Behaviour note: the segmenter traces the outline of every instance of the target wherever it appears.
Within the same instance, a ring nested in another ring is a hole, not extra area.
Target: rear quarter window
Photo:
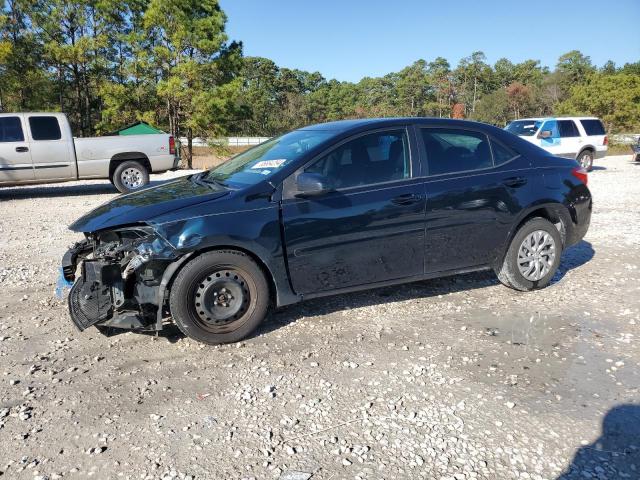
[[[591,136],[600,135],[605,135],[606,131],[601,121],[596,119],[592,119],[588,120],[579,120],[584,129],[587,135]]]
[[[29,118],[29,125],[33,140],[57,140],[61,139],[61,130],[57,118],[50,116],[33,116]]]

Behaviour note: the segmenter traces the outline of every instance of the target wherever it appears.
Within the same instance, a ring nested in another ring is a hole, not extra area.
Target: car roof
[[[440,126],[456,126],[460,127],[465,126],[474,126],[484,128],[491,127],[489,124],[467,120],[430,117],[392,117],[388,118],[373,118],[355,119],[335,121],[310,125],[301,128],[301,130],[322,130],[338,132],[342,133],[374,127],[382,127],[411,124],[421,124],[425,125],[436,124]]]
[[[523,118],[512,120],[513,121],[534,121],[555,120],[600,120],[599,118],[590,116],[581,116],[571,117],[567,116],[563,117],[558,116],[556,117],[539,117]]]

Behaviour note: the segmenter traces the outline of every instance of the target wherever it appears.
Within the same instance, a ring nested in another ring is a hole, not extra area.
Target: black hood
[[[191,206],[218,198],[229,192],[214,185],[200,183],[193,180],[193,176],[189,176],[154,187],[120,196],[96,208],[75,221],[69,228],[77,232],[93,232],[118,226],[150,221],[155,217],[162,215],[168,212]]]

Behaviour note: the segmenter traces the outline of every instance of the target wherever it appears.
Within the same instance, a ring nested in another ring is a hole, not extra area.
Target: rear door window
[[[600,120],[594,119],[587,119],[585,120],[580,120],[580,124],[581,123],[587,135],[591,136],[604,135],[606,134],[606,130]]]
[[[579,137],[580,134],[573,120],[559,120],[558,122],[560,137],[564,138]]]
[[[31,132],[32,140],[57,140],[61,139],[61,132],[57,117],[52,116],[31,116],[29,119],[29,125]]]
[[[426,151],[429,175],[435,175],[458,172],[478,170],[493,167],[493,162],[488,137],[483,133],[462,129],[440,128],[422,128],[421,132],[424,146]]]
[[[18,117],[0,117],[0,142],[20,142],[24,141],[24,136],[20,118]]]

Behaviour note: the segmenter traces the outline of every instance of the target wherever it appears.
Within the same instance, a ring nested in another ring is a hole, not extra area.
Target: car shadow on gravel
[[[92,195],[119,194],[118,190],[109,182],[97,184],[96,183],[86,184],[53,184],[26,186],[8,187],[0,187],[0,201],[5,200],[21,199],[42,198],[68,197]],[[175,178],[163,180],[151,180],[145,189],[163,184],[175,179]]]
[[[275,330],[306,316],[316,316],[325,315],[349,309],[373,306],[388,303],[427,298],[459,292],[483,288],[499,284],[497,277],[493,271],[488,270],[439,278],[412,283],[380,288],[372,290],[339,295],[312,300],[293,305],[275,312],[268,321],[262,324],[250,337],[263,335]],[[562,258],[559,269],[552,280],[551,286],[562,281],[566,273],[585,264],[593,258],[595,253],[591,243],[583,240],[563,252]]]
[[[566,273],[587,263],[595,256],[595,251],[591,243],[584,240],[583,240],[563,252],[561,262],[559,267],[550,284],[554,285],[562,281],[566,274]]]
[[[268,319],[251,334],[248,339],[262,336],[305,317],[322,316],[346,310],[417,299],[425,299],[458,292],[479,289],[500,284],[493,271],[482,271],[433,279],[364,291],[338,295],[310,300],[274,311]],[[552,286],[562,280],[567,272],[588,262],[595,253],[590,243],[583,240],[563,253],[561,264],[552,281]],[[165,325],[161,332],[137,332],[146,335],[157,335],[174,343],[185,337],[175,325],[170,323]],[[111,336],[129,331],[112,328],[102,332]]]
[[[608,411],[603,420],[601,435],[591,444],[582,447],[578,449],[569,467],[556,480],[574,480],[588,478],[593,478],[601,480],[615,480],[625,478],[640,478],[640,405],[630,404],[624,404],[615,407]]]

